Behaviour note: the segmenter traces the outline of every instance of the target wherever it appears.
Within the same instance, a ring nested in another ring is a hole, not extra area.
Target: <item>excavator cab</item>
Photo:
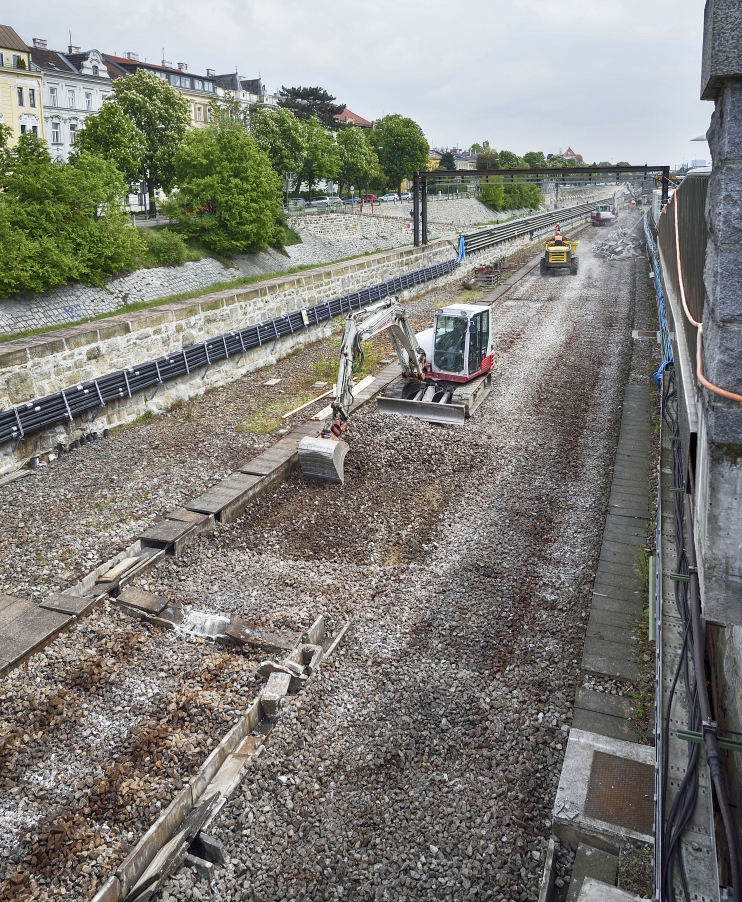
[[[490,311],[488,307],[479,305],[449,306],[436,312],[434,328],[416,336],[432,366],[432,378],[448,377],[455,381],[468,381],[491,367],[492,357],[490,346]]]

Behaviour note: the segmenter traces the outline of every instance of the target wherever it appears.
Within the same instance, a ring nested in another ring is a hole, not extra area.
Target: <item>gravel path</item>
[[[170,881],[162,899],[264,900],[349,899],[490,899],[535,900],[576,687],[582,678],[579,661],[602,530],[624,384],[629,368],[635,297],[645,290],[641,263],[602,263],[591,255],[592,235],[583,233],[579,277],[529,277],[494,308],[498,358],[493,392],[465,428],[447,429],[379,414],[372,405],[352,419],[344,490],[304,483],[298,475],[249,509],[243,519],[189,550],[177,576],[160,570],[158,588],[190,600],[210,594],[212,605],[290,624],[309,607],[327,611],[332,628],[350,616],[354,623],[334,661],[292,702],[214,829],[230,860],[209,886],[187,869]]]

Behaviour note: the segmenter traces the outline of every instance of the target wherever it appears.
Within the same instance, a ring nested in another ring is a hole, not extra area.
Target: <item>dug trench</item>
[[[372,404],[353,419],[344,490],[310,484],[296,475],[230,523],[138,582],[138,587],[204,610],[229,611],[278,627],[303,628],[318,611],[326,614],[332,631],[349,616],[354,623],[333,663],[293,700],[214,829],[229,857],[210,886],[186,869],[171,881],[163,896],[181,899],[440,898],[534,898],[575,688],[581,676],[578,664],[605,509],[633,316],[637,267],[633,261],[604,263],[590,257],[588,238],[577,278],[530,278],[493,308],[498,356],[493,393],[463,430],[447,429],[379,414]],[[24,897],[88,898],[225,728],[254,695],[253,661],[171,634],[153,634],[107,608],[55,642],[28,670],[11,675],[4,688],[4,712],[22,719],[31,708],[52,705],[73,672],[87,670],[80,644],[107,659],[105,639],[143,632],[142,650],[134,666],[95,682],[111,688],[96,701],[73,695],[64,729],[47,718],[37,731],[13,735],[14,763],[4,769],[4,815],[17,843],[6,845],[3,890]],[[51,877],[38,880],[45,840],[79,820],[65,854],[48,856]],[[108,788],[107,767],[129,767],[102,804],[90,804],[88,777]],[[140,708],[117,714],[112,693],[127,698],[141,679]],[[434,292],[412,304],[414,317],[427,318],[441,295]],[[169,740],[174,712],[181,730],[175,753]],[[118,740],[104,723],[122,719]],[[60,781],[53,770],[59,759],[68,767]],[[21,806],[34,781],[41,791]],[[187,691],[195,693],[183,707],[175,697]],[[203,680],[215,665],[220,676]]]

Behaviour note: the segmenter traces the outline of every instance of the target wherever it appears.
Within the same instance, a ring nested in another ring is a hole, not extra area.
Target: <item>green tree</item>
[[[107,101],[99,111],[85,118],[83,127],[77,134],[74,148],[69,158],[74,162],[84,153],[96,154],[113,163],[130,183],[140,180],[142,173],[142,164],[145,156],[146,148],[143,135],[117,103]]]
[[[625,161],[620,161],[615,165],[618,166],[630,166],[631,164],[629,162]]]
[[[486,184],[481,185],[479,197],[483,202],[492,209],[498,211],[504,209],[504,190],[502,184]]]
[[[401,192],[402,181],[406,178],[411,179],[415,171],[427,170],[430,148],[419,126],[411,119],[395,113],[384,117],[377,123],[374,134],[377,144],[377,151],[381,167],[392,185]]]
[[[493,149],[487,148],[477,154],[476,166],[478,170],[492,170],[500,168],[500,157],[497,151]]]
[[[248,128],[249,124],[249,117],[248,112],[232,91],[226,90],[223,95],[215,99],[209,106],[209,121],[213,124],[223,126],[229,126],[233,125]]]
[[[608,167],[612,165],[609,161],[601,161],[600,163],[596,164],[597,166],[604,167]]]
[[[499,155],[501,168],[507,169],[528,168],[527,164],[523,158],[507,150],[500,150]]]
[[[349,126],[340,131],[337,136],[337,144],[340,161],[338,194],[342,194],[343,187],[351,184],[359,186],[368,184],[378,173],[379,169],[378,158],[366,139],[362,129],[354,126]]]
[[[438,168],[442,170],[453,170],[456,168],[454,154],[450,151],[446,151],[442,153],[440,162]]]
[[[529,152],[525,154],[523,158],[529,168],[544,168],[548,165],[544,153],[539,151],[540,152]]]
[[[333,118],[345,109],[345,104],[335,104],[336,98],[319,86],[311,87],[288,87],[282,86],[279,96],[279,106],[291,111],[299,119],[307,121],[316,117],[325,128],[336,130],[340,124]]]
[[[149,197],[150,215],[155,214],[155,189],[161,188],[167,191],[172,188],[175,176],[174,160],[179,147],[185,136],[190,123],[189,106],[187,101],[165,81],[144,70],[138,70],[135,74],[116,79],[113,84],[112,102],[116,103],[134,124],[143,138],[145,147],[143,158]]]
[[[262,150],[267,154],[273,168],[283,179],[290,174],[297,175],[301,170],[305,156],[303,125],[290,110],[282,108],[272,109],[264,107],[255,111],[250,118],[250,132]]]
[[[0,242],[3,247],[13,247],[14,253],[0,256],[0,296],[20,291],[39,292],[74,279],[100,284],[105,276],[132,267],[145,248],[136,229],[131,226],[124,205],[127,189],[124,178],[114,163],[87,152],[79,153],[74,164],[53,163],[45,146],[33,135],[25,133],[11,151],[6,140],[0,149]]]
[[[302,128],[305,154],[301,169],[298,174],[295,189],[298,193],[302,183],[306,183],[311,201],[313,189],[317,182],[323,179],[336,179],[340,170],[340,158],[334,135],[324,127],[315,116],[302,123]]]
[[[267,156],[259,147],[253,137],[239,125],[189,131],[176,154],[174,161],[174,177],[178,185],[178,192],[169,200],[165,209],[177,226],[188,235],[196,237],[217,254],[228,255],[263,250],[279,236],[278,224],[281,213],[280,181]]]

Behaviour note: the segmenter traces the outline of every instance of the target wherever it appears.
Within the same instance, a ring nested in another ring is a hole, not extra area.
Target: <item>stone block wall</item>
[[[456,241],[440,239],[420,248],[406,247],[294,275],[276,278],[242,289],[224,291],[70,327],[41,335],[0,344],[0,409],[6,409],[104,375],[178,351],[193,344],[306,307],[451,259],[457,253]],[[217,362],[207,369],[164,383],[157,392],[149,390],[107,405],[93,422],[87,417],[27,437],[15,448],[10,442],[0,447],[0,475],[15,470],[24,460],[54,448],[57,442],[68,442],[87,432],[129,423],[147,411],[158,413],[179,402],[268,366],[302,346],[329,334],[330,323],[285,336],[273,343],[249,350],[245,355]],[[530,243],[526,235],[473,254],[464,265],[432,283],[423,284],[404,294],[403,298],[429,290],[434,286],[463,279],[473,267],[516,252]]]

